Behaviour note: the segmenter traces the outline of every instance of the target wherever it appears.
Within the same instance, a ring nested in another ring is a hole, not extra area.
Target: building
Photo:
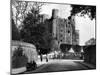
[[[52,34],[53,38],[55,38],[58,42],[60,44],[64,43],[67,44],[72,44],[70,45],[74,44],[72,45],[78,45],[79,43],[79,30],[75,30],[75,17],[73,16],[67,19],[60,18],[58,15],[59,11],[58,9],[53,9],[52,12],[52,18],[51,16],[52,22]]]
[[[95,38],[91,38],[91,39],[85,42],[85,45],[96,45],[96,39]]]
[[[51,40],[56,42],[56,46],[57,44],[59,48],[61,44],[66,44],[75,45],[79,45],[79,30],[76,30],[75,25],[75,17],[73,16],[68,17],[68,19],[61,18],[58,16],[59,12],[59,10],[57,9],[53,9],[52,11],[52,15],[50,19],[48,19],[46,20],[50,23],[47,24],[48,28],[48,29],[52,35],[53,39],[54,40]],[[42,18],[44,22],[45,18],[45,17]],[[55,44],[54,42],[53,44]]]

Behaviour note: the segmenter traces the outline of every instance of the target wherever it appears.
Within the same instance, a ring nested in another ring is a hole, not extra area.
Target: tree
[[[84,43],[87,45],[96,45],[96,39],[95,38],[92,38]]]
[[[12,6],[12,15],[14,19],[15,23],[20,31],[21,27],[22,29],[23,21],[29,12],[32,11],[33,7],[34,9],[35,7],[38,12],[40,10],[42,5],[44,5],[44,3],[34,2],[25,1],[15,0],[11,0]]]
[[[87,14],[90,18],[91,20],[95,18],[96,20],[96,6],[83,5],[71,5],[72,9],[71,11],[71,15],[76,15],[77,13],[81,13],[81,16],[83,16]]]
[[[72,45],[68,44],[61,44],[60,47],[61,51],[64,53],[68,52],[70,49]]]
[[[44,39],[41,38],[45,29],[42,25],[40,26],[37,24],[38,20],[39,19],[35,17],[37,16],[35,16],[31,13],[29,13],[23,22],[24,26],[23,24],[23,27],[21,31],[21,38],[26,42],[32,43],[35,44],[39,42],[40,40],[40,42]]]
[[[15,0],[10,1],[12,2],[12,15],[16,25],[18,26],[16,27],[21,27],[17,25],[19,25],[18,23],[19,21],[21,26],[23,20],[25,16],[25,12],[27,11],[28,3],[27,1],[23,1]]]
[[[81,46],[77,45],[73,45],[72,47],[75,52],[81,52]]]
[[[39,14],[40,10],[39,12],[38,8],[33,8],[30,13],[28,13],[26,18],[25,18],[23,22],[23,26],[21,30],[21,39],[26,42],[34,44],[37,48],[37,50],[41,50],[40,49],[42,50],[37,52],[41,52],[38,54],[42,53],[45,54],[49,52],[48,50],[50,49],[50,43],[52,36],[51,38],[51,34],[48,28],[49,28],[48,25],[49,25],[49,21],[45,20],[47,21],[42,22],[40,21],[41,15]]]
[[[26,66],[27,62],[28,62],[28,58],[24,55],[23,54],[23,48],[21,46],[17,46],[19,47],[15,50],[14,50],[12,58],[12,68],[18,68]]]
[[[11,23],[12,29],[12,40],[20,40],[20,34],[17,27],[16,26],[13,19],[12,20],[12,25]]]

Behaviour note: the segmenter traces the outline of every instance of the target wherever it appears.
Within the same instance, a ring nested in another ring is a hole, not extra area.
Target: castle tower
[[[58,14],[59,10],[57,9],[53,9],[52,12],[52,18],[54,19],[58,18]]]
[[[52,32],[52,36],[55,38],[57,38],[57,24],[58,12],[59,12],[58,9],[53,9],[52,12],[52,27],[53,31]]]
[[[51,16],[52,22],[52,31],[53,41],[52,39],[53,43],[52,49],[55,50],[59,50],[58,45],[57,33],[58,21],[58,11],[59,13],[58,9],[53,9],[52,12],[52,18]]]

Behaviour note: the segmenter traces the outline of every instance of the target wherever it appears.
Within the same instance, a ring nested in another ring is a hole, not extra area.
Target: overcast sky
[[[84,45],[86,41],[88,41],[90,38],[95,37],[95,20],[90,20],[90,18],[86,15],[85,17],[75,16],[75,19],[76,29],[80,30],[79,31],[79,36],[80,40],[79,38],[80,42],[80,45]],[[72,9],[70,5],[66,5],[56,4],[47,4],[43,6],[41,12],[41,14],[48,14],[49,17],[51,17],[52,13],[52,9],[58,9],[59,11],[59,15],[58,13],[59,17],[64,18],[68,18],[66,17],[70,16],[71,12],[70,14],[71,9]]]

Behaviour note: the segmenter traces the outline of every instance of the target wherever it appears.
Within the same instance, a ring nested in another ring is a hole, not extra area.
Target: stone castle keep
[[[52,22],[52,34],[53,38],[57,40],[58,42],[58,44],[62,44],[62,43],[74,45],[78,45],[79,43],[79,30],[76,30],[75,27],[75,17],[74,16],[70,17],[67,19],[60,18],[58,15],[59,11],[58,9],[53,9],[52,12],[52,18],[51,16]]]

